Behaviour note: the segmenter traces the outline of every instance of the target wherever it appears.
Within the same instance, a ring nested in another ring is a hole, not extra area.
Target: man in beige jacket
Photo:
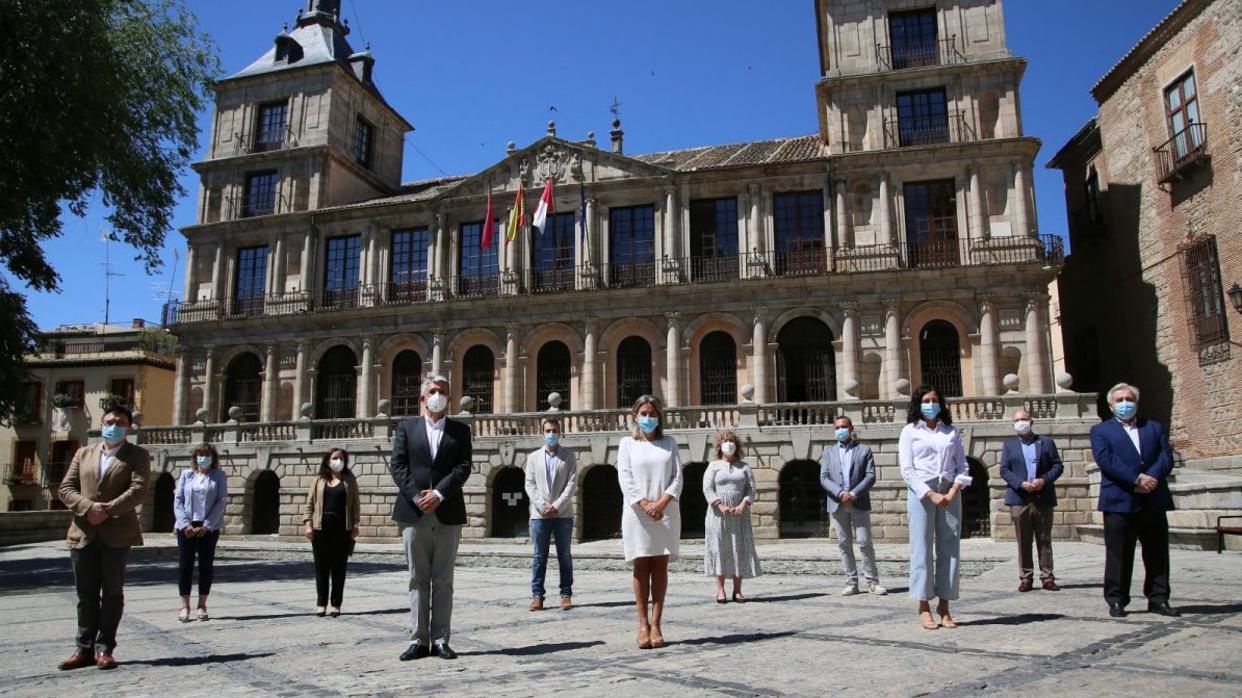
[[[59,488],[59,498],[74,515],[67,536],[78,598],[77,611],[78,626],[77,651],[58,666],[64,670],[94,665],[101,669],[115,669],[113,654],[116,644],[116,634],[122,614],[124,573],[130,547],[143,544],[141,528],[135,509],[144,501],[151,469],[149,452],[125,440],[132,423],[132,413],[125,406],[111,406],[105,410],[101,420],[103,441],[78,450]]]
[[[550,539],[555,536],[560,582],[561,609],[566,611],[572,607],[572,591],[573,577],[570,547],[573,530],[574,506],[573,500],[576,480],[576,454],[559,443],[561,432],[560,422],[556,418],[548,417],[543,420],[544,446],[528,455],[525,466],[525,488],[530,504],[530,533],[534,549],[532,565],[532,597],[530,611],[543,609],[545,589],[544,585]]]

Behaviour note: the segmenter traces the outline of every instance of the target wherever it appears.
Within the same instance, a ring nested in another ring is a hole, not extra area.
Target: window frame
[[[284,147],[288,128],[289,104],[288,99],[259,104],[256,109],[254,128],[254,136],[251,140],[251,152],[266,152],[280,149]],[[272,114],[278,110],[280,115],[279,122],[272,118]]]
[[[249,172],[245,175],[241,217],[245,218],[279,213],[277,203],[279,184],[279,170],[269,169]],[[265,201],[258,201],[259,194],[264,194]]]
[[[356,163],[371,170],[374,160],[374,145],[376,130],[374,125],[359,113],[356,116],[352,147],[352,153]]]

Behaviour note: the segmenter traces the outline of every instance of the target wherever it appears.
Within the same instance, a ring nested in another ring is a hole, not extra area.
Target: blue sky
[[[444,2],[397,0],[342,0],[343,13],[353,29],[349,39],[357,50],[369,42],[377,60],[374,77],[388,100],[414,125],[404,156],[404,181],[475,171],[501,159],[509,139],[523,146],[542,136],[553,105],[560,136],[580,140],[591,130],[606,144],[613,98],[619,99],[628,154],[813,133],[817,131],[814,89],[818,66],[813,0],[681,0],[628,0],[621,2],[554,0]],[[1096,111],[1088,89],[1147,31],[1176,5],[1176,0],[1010,0],[1005,3],[1007,38],[1012,52],[1029,60],[1021,94],[1025,130],[1044,142],[1034,174],[1041,232],[1064,233],[1066,226],[1060,174],[1042,166]],[[32,316],[41,328],[104,320],[104,212],[96,205],[84,219],[66,216],[64,236],[43,246],[63,279],[60,294],[27,293]],[[295,0],[186,0],[205,31],[217,41],[225,74],[236,72],[265,52],[284,22],[293,23]],[[127,246],[111,243],[111,313],[114,324],[139,317],[157,322],[170,285],[175,298],[181,293],[185,244],[179,231],[168,234],[163,269],[148,277]],[[197,177],[188,169],[180,179],[187,191],[173,217],[177,226],[194,223]],[[201,143],[208,139],[209,112],[200,115]]]

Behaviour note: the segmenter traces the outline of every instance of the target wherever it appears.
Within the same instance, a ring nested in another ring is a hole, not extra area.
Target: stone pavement
[[[818,541],[760,546],[770,574],[745,583],[751,603],[717,605],[712,582],[696,573],[701,546],[685,545],[686,562],[671,577],[664,630],[670,644],[662,650],[638,651],[629,581],[614,540],[580,545],[575,587],[577,608],[528,613],[526,548],[511,543],[465,544],[456,583],[453,645],[462,657],[450,663],[433,657],[405,664],[396,660],[408,640],[404,564],[393,545],[366,545],[351,563],[343,616],[337,619],[312,617],[313,578],[305,543],[240,540],[223,542],[209,621],[180,624],[176,619],[175,562],[168,537],[151,536],[149,549],[134,550],[115,671],[57,671],[54,665],[72,651],[75,601],[67,553],[56,543],[0,548],[0,693],[8,696],[87,695],[135,696],[372,695],[442,694],[476,696],[577,695],[823,695],[840,690],[869,695],[1062,694],[1237,696],[1242,690],[1242,554],[1172,550],[1174,599],[1185,615],[1175,620],[1146,614],[1138,575],[1132,616],[1110,620],[1101,597],[1102,547],[1080,543],[1056,543],[1057,569],[1064,591],[1017,594],[1012,544],[971,540],[963,543],[967,574],[955,612],[960,629],[927,631],[917,625],[913,603],[904,595],[904,545],[879,546],[882,580],[895,594],[842,597],[834,544]]]

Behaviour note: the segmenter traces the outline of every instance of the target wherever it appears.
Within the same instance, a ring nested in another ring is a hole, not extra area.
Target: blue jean
[[[960,549],[962,497],[958,495],[947,509],[937,508],[928,497],[919,498],[909,488],[907,501],[910,543],[910,567],[909,598],[926,602],[935,597],[946,601],[958,599],[960,572]],[[937,484],[935,480],[927,482],[934,489]]]
[[[550,541],[554,536],[560,577],[560,597],[572,597],[573,573],[570,549],[573,527],[573,518],[555,518],[553,519],[530,519],[530,530],[534,551],[531,569],[532,573],[531,585],[532,597],[543,599],[545,595],[545,580]]]

